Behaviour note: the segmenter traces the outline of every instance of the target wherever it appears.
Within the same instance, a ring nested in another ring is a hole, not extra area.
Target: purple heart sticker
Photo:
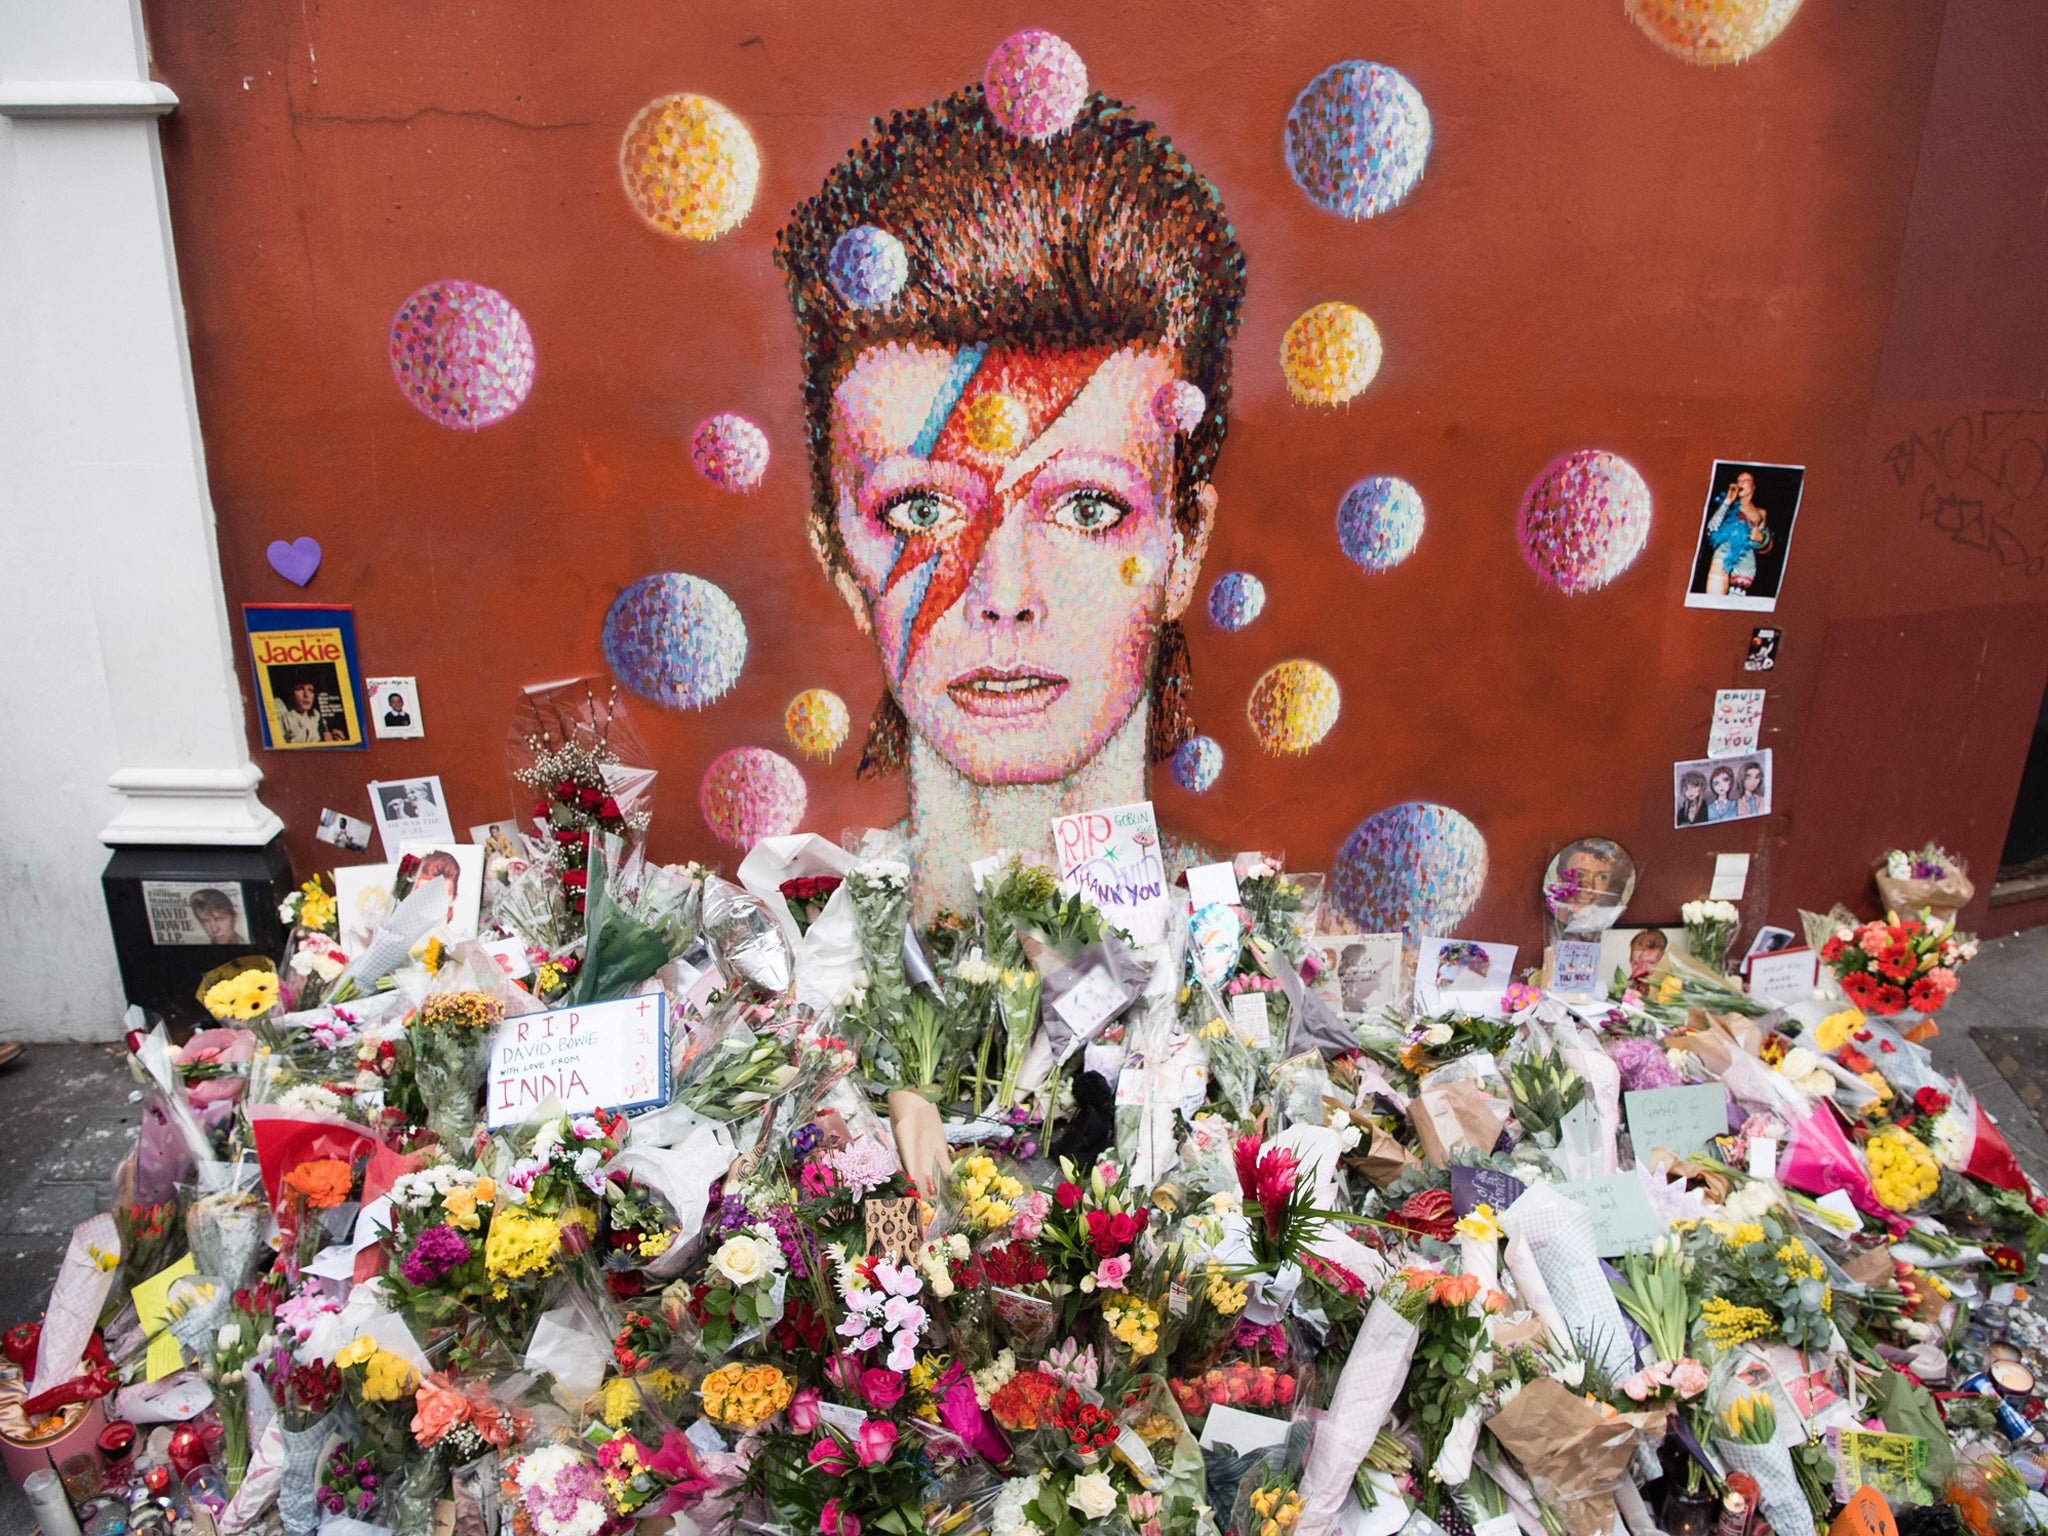
[[[277,573],[298,586],[304,587],[309,583],[321,563],[322,551],[320,544],[311,537],[302,537],[289,542],[281,540],[273,541],[268,545],[267,556],[270,564]]]

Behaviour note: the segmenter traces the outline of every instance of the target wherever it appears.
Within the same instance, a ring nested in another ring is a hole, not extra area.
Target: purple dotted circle
[[[1487,845],[1478,828],[1464,814],[1445,806],[1419,801],[1396,805],[1368,817],[1345,840],[1334,863],[1334,892],[1340,909],[1367,932],[1403,931],[1412,943],[1419,934],[1450,935],[1471,912],[1484,888],[1488,867]]]
[[[521,314],[503,294],[480,283],[446,279],[419,288],[401,304],[390,326],[389,351],[392,373],[409,402],[430,419],[453,430],[478,430],[509,417],[526,400],[535,379],[535,353],[531,333]]]

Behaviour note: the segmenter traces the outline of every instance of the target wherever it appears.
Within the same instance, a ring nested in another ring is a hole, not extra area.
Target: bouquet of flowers
[[[512,739],[513,779],[536,798],[529,813],[549,843],[544,871],[559,885],[574,930],[580,934],[586,905],[592,839],[609,835],[637,843],[650,825],[654,770],[629,764],[647,760],[613,687],[601,705],[585,681],[531,694]]]
[[[487,993],[472,991],[433,993],[414,1012],[407,1027],[412,1073],[427,1103],[427,1125],[444,1148],[465,1148],[476,1125],[478,1100],[487,1078],[494,1029],[504,1016],[504,1004]]]
[[[1856,926],[1840,924],[1822,946],[1819,956],[1834,974],[1845,996],[1866,1013],[1890,1016],[1909,1009],[1925,1016],[1939,1011],[1958,986],[1957,970],[1977,953],[1975,940],[1956,936],[1953,918],[1934,926],[1915,918],[1889,918]]]
[[[1681,915],[1691,953],[1703,963],[1718,970],[1723,968],[1741,922],[1739,910],[1733,903],[1723,900],[1696,900],[1682,904]]]
[[[1975,892],[1960,859],[1932,842],[1917,850],[1890,849],[1873,877],[1883,906],[1889,912],[1922,917],[1931,927],[1953,922],[1957,913],[1973,899]]]

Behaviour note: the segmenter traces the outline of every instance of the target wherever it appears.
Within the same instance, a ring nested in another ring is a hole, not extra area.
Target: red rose
[[[1276,1384],[1276,1402],[1278,1406],[1285,1407],[1291,1406],[1296,1393],[1296,1381],[1292,1375],[1281,1374]]]
[[[1946,1111],[1950,1103],[1949,1096],[1932,1087],[1922,1087],[1916,1092],[1914,1102],[1921,1112],[1931,1116],[1938,1115]]]
[[[1112,1234],[1105,1232],[1091,1239],[1091,1247],[1095,1254],[1102,1258],[1114,1257],[1119,1251],[1120,1246]]]
[[[1064,1209],[1071,1209],[1078,1205],[1082,1197],[1083,1191],[1079,1185],[1070,1181],[1063,1181],[1056,1188],[1054,1198],[1057,1204]]]
[[[571,781],[562,781],[555,786],[553,793],[556,800],[565,803],[573,803],[578,797],[578,787]]]
[[[1085,1213],[1085,1224],[1092,1239],[1107,1235],[1111,1225],[1111,1218],[1109,1212],[1099,1209],[1092,1209]]]
[[[1138,1232],[1138,1223],[1129,1213],[1118,1213],[1113,1216],[1110,1225],[1111,1236],[1119,1246],[1130,1243]]]
[[[606,798],[602,791],[595,789],[582,789],[578,797],[581,806],[586,809],[595,810],[603,803]]]
[[[588,871],[580,870],[570,870],[564,872],[561,878],[563,886],[573,890],[582,890],[587,887],[588,879]]]

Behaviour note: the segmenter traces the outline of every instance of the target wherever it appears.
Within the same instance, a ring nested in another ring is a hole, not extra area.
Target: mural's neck
[[[1046,784],[988,785],[969,780],[912,731],[909,761],[910,837],[915,911],[921,923],[940,910],[971,911],[973,892],[971,862],[1001,848],[1020,850],[1041,863],[1053,864],[1051,825],[1055,817],[1075,811],[1126,804],[1147,798],[1147,752],[1150,697],[1146,697],[1094,758],[1065,780]]]

